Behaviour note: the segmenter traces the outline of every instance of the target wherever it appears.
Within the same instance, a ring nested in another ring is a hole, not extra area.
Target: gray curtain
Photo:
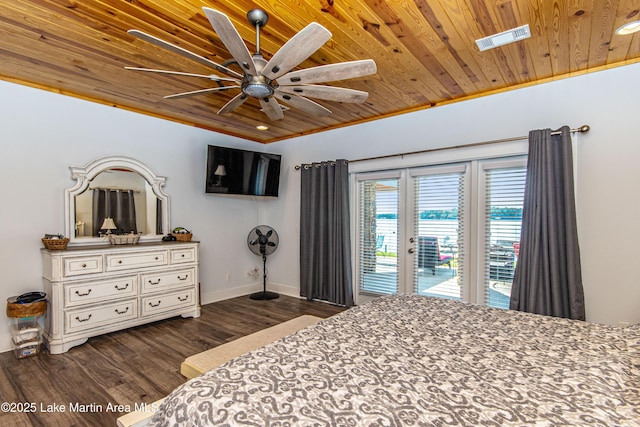
[[[511,294],[510,309],[547,315],[581,320],[585,320],[585,308],[581,274],[580,253],[578,242],[574,196],[573,167],[570,128],[565,126],[553,135],[550,129],[530,131],[529,136],[529,149],[519,256],[516,267]]]
[[[92,220],[93,224],[93,235],[97,236],[106,217],[112,217],[117,228],[117,233],[128,233],[130,232],[137,233],[136,216],[134,194],[134,190],[125,190],[93,189],[93,216]]]
[[[353,296],[351,272],[349,196],[348,165],[346,160],[337,160],[333,162],[324,162],[301,166],[300,264],[301,296],[309,300],[318,299],[349,307],[353,305]]]

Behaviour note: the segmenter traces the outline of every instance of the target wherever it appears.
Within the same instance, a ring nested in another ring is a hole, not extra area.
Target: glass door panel
[[[484,202],[484,255],[484,303],[491,307],[509,309],[511,289],[515,268],[519,254],[523,204],[526,175],[526,167],[522,165],[517,167],[499,168],[487,168],[485,175],[486,183],[485,187],[486,195]]]
[[[399,223],[400,181],[398,177],[392,178],[369,179],[358,182],[359,201],[359,245],[358,282],[359,294],[372,295],[394,294],[398,292],[399,276],[398,249]]]
[[[464,191],[464,166],[450,171],[443,171],[437,168],[412,173],[414,193],[413,216],[409,220],[412,224],[413,235],[409,239],[415,249],[412,266],[413,290],[416,294],[460,300],[462,296],[461,290],[463,265],[463,230],[464,205],[463,201]]]

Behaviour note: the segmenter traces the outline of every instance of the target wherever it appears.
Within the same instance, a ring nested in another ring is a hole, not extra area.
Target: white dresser
[[[85,342],[90,337],[179,315],[183,317],[198,317],[200,313],[198,275],[198,242],[158,242],[132,245],[123,245],[75,247],[64,250],[52,250],[42,249],[44,289],[50,302],[45,337],[51,354],[59,354]]]

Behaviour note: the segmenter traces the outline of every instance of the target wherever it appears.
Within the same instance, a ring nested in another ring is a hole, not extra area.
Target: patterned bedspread
[[[496,309],[435,298],[397,295],[384,297],[351,309],[231,361],[184,384],[171,393],[151,422],[152,426],[432,426],[640,426],[640,330],[639,326],[620,328]]]

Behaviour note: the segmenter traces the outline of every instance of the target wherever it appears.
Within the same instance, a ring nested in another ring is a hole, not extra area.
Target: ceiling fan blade
[[[279,120],[285,117],[284,116],[282,109],[274,97],[270,97],[268,98],[260,98],[259,100],[263,110],[266,115],[272,120]]]
[[[318,23],[312,22],[283,45],[266,64],[262,73],[266,78],[273,80],[286,73],[306,59],[330,39],[332,35],[330,31]]]
[[[228,113],[234,110],[244,103],[248,97],[245,93],[240,93],[224,105],[218,112],[219,115]]]
[[[278,84],[282,86],[329,82],[339,80],[343,80],[375,74],[377,69],[376,64],[374,60],[368,59],[325,65],[291,72],[281,76],[278,80]]]
[[[280,86],[277,91],[291,94],[308,97],[321,99],[330,101],[354,103],[361,103],[365,102],[368,96],[367,92],[339,87],[319,85],[300,85],[296,86]]]
[[[215,92],[222,91],[230,89],[236,89],[241,87],[239,86],[224,86],[222,87],[217,87],[204,89],[193,91],[188,92],[180,93],[164,96],[165,99],[175,99],[197,95],[205,94]]]
[[[153,44],[196,61],[232,76],[242,79],[242,75],[228,68],[214,62],[202,56],[196,54],[185,49],[138,30],[128,30],[128,33],[134,36]]]
[[[276,91],[274,94],[277,98],[297,109],[301,110],[306,113],[311,115],[323,117],[331,114],[331,111],[317,103],[313,101],[303,97],[291,94],[283,93]]]
[[[213,28],[229,51],[233,58],[237,61],[239,66],[249,74],[253,75],[257,75],[257,73],[252,56],[238,32],[228,17],[221,12],[207,7],[202,8]]]
[[[144,68],[136,67],[130,67],[126,66],[123,68],[130,70],[148,72],[166,74],[193,77],[205,78],[214,81],[229,81],[238,84],[241,82],[237,79],[221,77],[212,74],[210,75],[206,75],[166,70]]]

